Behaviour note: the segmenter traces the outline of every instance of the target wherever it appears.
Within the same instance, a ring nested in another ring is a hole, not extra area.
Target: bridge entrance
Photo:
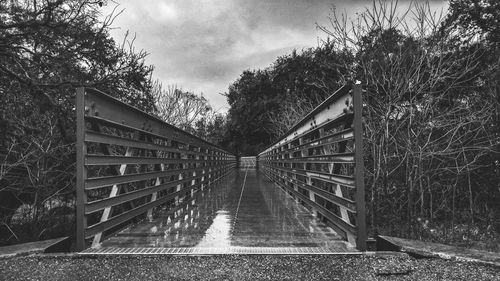
[[[239,158],[239,167],[244,168],[256,168],[257,166],[257,157],[255,156],[244,156]]]
[[[258,156],[238,158],[228,152],[96,90],[79,88],[77,96],[77,248],[85,253],[164,253],[177,254],[254,253],[320,253],[364,250],[366,245],[362,151],[361,132],[361,87],[345,86],[336,92],[291,129],[283,138],[262,151]]]

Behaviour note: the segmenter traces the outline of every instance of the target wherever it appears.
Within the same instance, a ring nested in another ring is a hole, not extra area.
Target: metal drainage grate
[[[215,248],[194,248],[188,247],[180,248],[126,248],[105,247],[101,248],[89,248],[79,253],[83,255],[206,255],[229,254],[275,254],[282,255],[291,254],[295,255],[300,254],[338,254],[357,253],[355,252],[350,252],[340,253],[327,248],[317,247],[237,247]]]

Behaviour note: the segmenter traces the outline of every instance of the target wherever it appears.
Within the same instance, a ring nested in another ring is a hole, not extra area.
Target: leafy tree
[[[487,129],[490,136],[500,136],[500,15],[500,2],[492,0],[481,1],[477,0],[451,0],[449,4],[449,13],[441,28],[441,34],[452,33],[455,44],[468,51],[473,47],[481,50],[481,55],[478,64],[478,79],[474,82],[478,94],[477,98],[479,103],[489,102],[488,97],[494,97],[495,101],[491,103],[494,107],[491,113],[493,117],[492,123]],[[483,213],[488,213],[487,220],[490,224],[498,226],[496,230],[500,231],[500,223],[498,219],[500,215],[497,202],[500,198],[498,191],[500,187],[500,141],[493,141],[494,153],[490,153],[488,158],[482,160],[483,169],[475,171],[475,176],[470,180],[480,182],[485,188],[479,190],[477,201],[486,202],[481,211]],[[466,42],[473,42],[473,46],[467,48]]]
[[[228,125],[231,129],[230,136],[230,140],[226,141],[230,149],[238,154],[247,155],[254,155],[267,144],[271,142],[271,136],[265,128],[269,125],[269,120],[265,113],[276,108],[279,102],[277,94],[273,87],[269,71],[265,70],[252,71],[248,70],[243,72],[238,80],[229,86],[229,91],[226,95],[230,108],[228,115]]]
[[[204,117],[197,121],[194,128],[195,132],[194,134],[216,145],[223,146],[224,139],[227,135],[228,127],[226,117],[224,114],[217,113],[212,111]]]
[[[490,43],[496,44],[500,43],[500,12],[500,2],[493,0],[450,0],[449,5],[449,11],[443,26],[446,29],[451,30],[453,27],[455,32],[459,33],[463,41],[474,37],[480,36],[480,38],[486,40]]]
[[[71,226],[71,218],[67,224],[48,214],[56,207],[72,208],[74,191],[74,109],[75,87],[80,86],[95,87],[149,112],[155,110],[150,77],[153,68],[144,64],[145,52],[136,52],[133,47],[133,40],[126,40],[118,46],[108,33],[116,13],[102,19],[99,10],[103,2],[87,0],[23,1],[0,1],[0,113],[1,119],[0,146],[0,230],[3,244],[7,241],[39,239],[53,235]],[[21,229],[19,218],[22,214],[14,213],[22,204],[26,205],[29,230]],[[71,217],[72,212],[65,211],[66,215]]]

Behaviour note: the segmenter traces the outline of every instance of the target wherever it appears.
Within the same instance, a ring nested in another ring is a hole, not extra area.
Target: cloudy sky
[[[112,35],[120,43],[127,29],[137,36],[135,43],[136,49],[143,49],[149,53],[147,63],[155,66],[155,77],[165,85],[176,85],[184,90],[204,94],[215,109],[226,111],[228,107],[224,96],[219,94],[227,91],[229,84],[236,80],[244,69],[254,69],[267,67],[279,56],[289,53],[294,49],[300,50],[304,48],[317,46],[319,38],[324,38],[323,33],[316,29],[316,23],[327,24],[332,5],[339,11],[344,11],[350,16],[354,16],[356,12],[360,12],[372,1],[325,0],[140,0],[113,0],[119,5],[117,10],[123,10],[122,14],[114,21]],[[437,0],[432,3],[435,8],[445,7],[445,2]],[[110,1],[105,9],[105,13],[110,13],[115,5]],[[400,1],[403,6],[406,1]]]

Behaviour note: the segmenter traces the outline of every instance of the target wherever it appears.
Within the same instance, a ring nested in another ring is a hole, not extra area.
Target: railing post
[[[76,250],[81,251],[86,248],[85,239],[85,232],[86,224],[85,209],[86,198],[84,182],[87,175],[84,161],[84,157],[86,153],[86,147],[84,139],[85,135],[85,89],[81,87],[76,90],[76,119],[77,123],[76,130],[76,165],[77,169],[76,174]]]
[[[356,217],[357,234],[356,245],[357,249],[362,251],[366,250],[366,243],[367,235],[366,226],[365,203],[364,176],[363,147],[362,111],[363,107],[362,102],[362,86],[356,83],[353,87],[353,103],[354,119],[353,123],[355,154],[355,173],[356,199],[356,211],[357,219]]]

